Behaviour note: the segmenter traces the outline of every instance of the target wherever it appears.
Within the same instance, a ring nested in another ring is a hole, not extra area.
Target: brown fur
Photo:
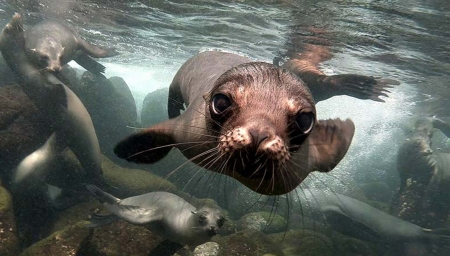
[[[175,97],[169,99],[169,112],[174,118],[151,127],[126,139],[118,144],[115,150],[117,155],[130,161],[146,163],[156,162],[167,154],[173,144],[191,161],[207,169],[233,177],[251,189],[262,194],[283,194],[292,190],[302,182],[310,172],[317,170],[326,172],[332,170],[342,158],[350,145],[354,132],[354,124],[349,120],[344,121],[338,120],[317,121],[315,103],[309,90],[299,78],[288,70],[266,63],[254,62],[235,54],[219,52],[203,52],[187,61],[180,69],[172,82],[170,90]],[[214,95],[226,95],[232,104],[220,115],[215,114],[212,107]],[[296,127],[296,116],[300,113],[311,116],[314,122],[314,128],[303,133]],[[181,115],[176,113],[176,107],[181,109],[182,103],[186,103],[187,108]],[[183,102],[172,103],[173,98],[182,99]]]

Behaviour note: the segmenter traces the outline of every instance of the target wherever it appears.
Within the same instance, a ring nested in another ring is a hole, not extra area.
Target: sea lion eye
[[[200,223],[202,223],[207,219],[205,215],[199,215],[198,219]]]
[[[46,55],[40,55],[40,61],[44,62],[48,61],[49,57]]]
[[[231,106],[231,101],[225,94],[219,93],[215,95],[214,94],[212,101],[212,109],[215,115],[216,114],[221,114],[227,109]]]
[[[299,113],[298,113],[295,119],[296,125],[297,123],[297,127],[302,133],[306,134],[310,132],[314,126],[314,115],[312,112],[308,112],[304,113],[305,112],[301,112]]]
[[[221,227],[225,224],[223,223],[227,220],[223,217],[219,217],[217,221],[217,225],[220,227]]]

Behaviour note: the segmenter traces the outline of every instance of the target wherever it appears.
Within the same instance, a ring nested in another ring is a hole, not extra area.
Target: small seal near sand
[[[58,21],[50,20],[44,20],[25,31],[25,48],[27,56],[38,69],[45,69],[51,72],[59,72],[62,68],[62,66],[73,60],[94,74],[98,74],[105,71],[105,67],[90,57],[101,58],[114,56],[118,54],[114,49],[107,49],[99,47],[89,43],[81,38],[77,33],[66,25]]]
[[[170,119],[128,137],[116,146],[115,153],[126,160],[143,163],[152,163],[161,159],[175,146],[191,161],[209,170],[230,176],[260,194],[274,195],[287,193],[295,188],[306,178],[309,173],[316,170],[324,172],[330,171],[337,165],[347,152],[354,134],[354,123],[350,120],[318,120],[316,116],[315,102],[308,88],[299,77],[286,69],[265,62],[253,62],[248,58],[225,52],[212,51],[201,53],[188,60],[177,73],[169,89],[168,111]],[[187,105],[186,111],[180,113],[184,108],[183,103]]]
[[[124,220],[132,224],[144,226],[170,242],[178,244],[182,246],[189,245],[192,250],[197,246],[207,242],[218,233],[220,229],[226,220],[223,213],[218,207],[204,206],[196,208],[180,197],[168,192],[153,192],[131,197],[124,199],[119,199],[101,190],[97,187],[93,185],[86,185],[87,188],[93,196],[97,198],[112,214],[103,215],[95,214],[92,217],[90,227],[97,227],[109,224],[120,219]]]

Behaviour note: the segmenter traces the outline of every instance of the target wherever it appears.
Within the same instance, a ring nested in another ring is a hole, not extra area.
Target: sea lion
[[[59,72],[62,68],[62,66],[73,60],[86,69],[95,74],[101,73],[105,71],[105,67],[90,57],[100,58],[111,57],[119,54],[113,49],[108,49],[99,47],[89,43],[82,39],[76,32],[60,21],[48,20],[44,20],[25,31],[25,48],[27,56],[38,69],[44,69],[53,72]]]
[[[433,136],[435,128],[438,129],[450,138],[450,124],[436,118],[423,117],[416,119],[413,130],[399,148],[397,156],[397,168],[400,178],[400,188],[392,200],[390,209],[392,214],[401,218],[419,225],[432,228],[441,227],[448,222],[447,217],[450,212],[450,206],[448,206],[447,200],[450,195],[450,152],[447,150],[433,150],[431,140]]]
[[[124,199],[119,199],[101,190],[97,187],[93,185],[86,185],[87,189],[113,214],[102,215],[93,213],[92,217],[90,227],[97,227],[109,224],[120,219],[124,220],[132,224],[144,226],[165,239],[183,246],[188,244],[192,250],[199,245],[210,241],[212,237],[216,235],[226,220],[223,213],[219,208],[206,205],[196,208],[192,205],[177,195],[167,192],[153,192],[131,197]]]
[[[284,194],[294,189],[314,170],[325,172],[331,171],[346,154],[354,133],[354,123],[350,120],[317,120],[314,100],[309,89],[298,76],[286,69],[265,62],[254,62],[247,58],[233,53],[211,51],[200,53],[187,61],[176,74],[169,88],[168,115],[171,119],[153,126],[127,138],[118,144],[115,149],[117,156],[133,162],[152,163],[162,159],[174,145],[191,161],[206,169],[230,176],[260,194]],[[382,91],[375,91],[373,95],[383,96]],[[187,107],[180,116],[180,111],[184,110],[184,103]]]
[[[373,207],[365,203],[347,196],[332,192],[315,189],[304,189],[298,193],[298,201],[294,204],[302,206],[302,212],[310,212],[317,217],[321,216],[325,217],[326,222],[335,230],[346,235],[366,241],[373,242],[382,245],[387,245],[399,253],[397,255],[429,255],[433,249],[433,246],[450,246],[450,229],[439,229],[435,230],[427,229],[395,217]],[[411,248],[415,249],[414,253],[410,253]]]
[[[46,119],[48,125],[54,132],[43,146],[25,158],[18,166],[13,177],[13,187],[24,189],[30,184],[39,185],[49,171],[46,167],[50,166],[50,162],[56,159],[55,155],[67,147],[71,149],[81,164],[89,181],[99,185],[107,185],[103,179],[102,173],[100,148],[92,121],[86,109],[79,99],[68,87],[63,84],[52,74],[47,72],[41,73],[26,56],[23,24],[20,14],[15,14],[11,20],[5,27],[0,38],[0,50],[4,58],[19,81],[24,92],[33,102]]]

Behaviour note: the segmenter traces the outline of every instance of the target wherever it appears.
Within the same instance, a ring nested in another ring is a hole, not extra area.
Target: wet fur
[[[114,49],[105,49],[91,44],[80,38],[78,34],[66,25],[58,21],[49,20],[45,20],[27,29],[25,33],[25,47],[28,58],[40,69],[45,69],[52,72],[57,72],[61,70],[62,66],[73,60],[91,72],[97,74],[105,71],[105,67],[89,57],[101,58],[114,56],[118,54]]]
[[[225,219],[221,210],[217,207],[204,206],[196,208],[183,199],[171,193],[165,192],[153,192],[124,199],[119,199],[101,190],[97,187],[92,185],[87,185],[87,189],[113,214],[105,215],[94,214],[89,227],[96,227],[106,225],[111,223],[118,219],[122,219],[132,224],[144,226],[151,231],[156,233],[164,238],[182,245],[188,245],[194,247],[207,242],[218,232]],[[200,219],[200,216],[204,216],[204,219]]]
[[[354,133],[353,121],[347,120],[317,120],[314,100],[308,88],[297,76],[287,70],[268,63],[254,62],[247,58],[235,54],[222,52],[203,52],[187,61],[179,70],[170,86],[168,108],[171,119],[144,130],[125,139],[116,146],[115,153],[126,160],[143,163],[152,163],[161,159],[175,146],[191,161],[209,170],[227,175],[238,180],[251,189],[262,194],[284,194],[294,189],[306,178],[309,173],[316,170],[326,172],[331,171],[339,162],[348,150]],[[228,94],[233,103],[227,117],[221,119],[213,118],[210,111],[212,97],[218,93]],[[296,132],[294,120],[296,113],[310,112],[314,114],[315,127],[309,134],[300,134]],[[224,141],[236,141],[231,150],[226,153]],[[240,131],[247,140],[232,138],[234,131],[237,135]],[[261,168],[257,167],[257,157],[261,163]],[[184,103],[187,107],[181,115]],[[268,159],[268,164],[263,163]]]
[[[66,147],[70,148],[80,162],[85,171],[89,181],[101,185],[105,185],[102,175],[100,149],[92,121],[86,109],[77,96],[66,86],[50,73],[45,72],[41,73],[30,61],[27,57],[24,50],[25,45],[23,23],[20,14],[15,14],[10,22],[6,25],[0,38],[0,49],[9,66],[19,81],[24,92],[48,120],[45,120],[54,132],[43,146],[25,158],[18,166],[13,177],[12,187],[18,191],[25,190],[32,184],[46,189],[47,187],[42,184],[50,170],[46,167],[51,166],[51,162],[57,160],[56,156]]]

